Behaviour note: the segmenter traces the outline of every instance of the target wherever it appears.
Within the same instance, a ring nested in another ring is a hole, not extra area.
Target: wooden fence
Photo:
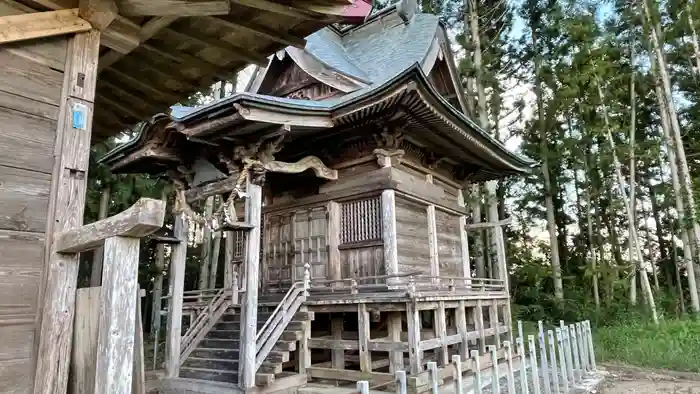
[[[491,393],[526,394],[567,394],[572,392],[597,370],[590,324],[586,321],[568,325],[561,321],[560,326],[552,330],[545,330],[541,320],[538,324],[538,335],[523,336],[522,322],[518,322],[518,335],[514,349],[509,341],[504,341],[505,360],[498,360],[498,349],[494,346],[489,346],[488,352],[491,356],[491,367],[482,370],[480,365],[481,357],[477,350],[471,351],[471,360],[473,367],[466,375],[462,375],[462,361],[459,355],[452,356],[453,369],[451,382],[454,394],[472,393],[477,394]],[[444,387],[450,383],[440,379],[436,362],[427,362],[431,394],[439,394],[440,387]],[[407,394],[407,375],[405,371],[396,371],[394,382],[397,394]],[[357,390],[358,394],[369,394],[370,390],[369,381],[357,381]],[[513,351],[517,354],[521,357],[514,357]]]

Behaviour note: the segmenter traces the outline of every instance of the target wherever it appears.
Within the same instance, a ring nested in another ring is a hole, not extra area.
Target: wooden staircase
[[[230,305],[213,326],[197,344],[190,354],[185,356],[180,368],[180,378],[194,379],[237,384],[238,380],[241,330],[241,305]],[[256,374],[256,386],[263,387],[271,384],[277,379],[295,374],[296,363],[290,361],[299,357],[293,357],[293,353],[297,350],[298,342],[305,334],[305,327],[309,327],[313,317],[313,313],[304,311],[297,306],[289,322],[284,326],[278,339],[274,340],[274,345],[260,365]],[[271,323],[267,321],[279,315],[278,311],[282,301],[289,297],[283,295],[271,296],[265,295],[259,299],[257,322],[259,332]]]

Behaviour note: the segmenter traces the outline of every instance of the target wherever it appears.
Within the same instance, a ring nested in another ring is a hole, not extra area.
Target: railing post
[[[131,394],[132,388],[134,349],[134,336],[136,312],[136,299],[134,295],[138,288],[139,239],[116,236],[109,238],[104,243],[104,260],[101,293],[101,304],[98,331],[98,344],[96,364],[95,393],[99,392],[119,394]]]
[[[235,304],[239,304],[239,291],[238,276],[238,272],[233,270],[232,275],[232,281],[231,285],[232,289],[232,303]]]
[[[309,293],[311,278],[310,268],[310,264],[307,262],[304,266],[304,280],[303,284],[304,288],[304,297],[308,297]]]

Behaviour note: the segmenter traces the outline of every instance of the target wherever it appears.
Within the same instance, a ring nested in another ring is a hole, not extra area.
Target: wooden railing
[[[427,275],[419,272],[408,273],[326,280],[314,280],[311,284],[309,291],[313,296],[314,293],[321,294],[355,294],[373,292],[404,292],[411,296],[423,292],[437,291],[442,292],[492,292],[506,292],[505,282],[499,279],[481,278],[471,278]],[[385,283],[366,283],[380,281]]]
[[[182,364],[200,342],[218,321],[226,310],[231,306],[231,302],[228,289],[221,288],[210,301],[206,308],[201,312],[197,316],[188,329],[181,341],[181,345],[184,350],[180,353],[180,364]]]
[[[285,295],[283,299],[263,326],[258,332],[256,338],[256,345],[255,368],[256,371],[262,364],[287,326],[293,318],[307,297],[310,283],[310,265],[307,263],[304,267],[304,281],[294,283]]]

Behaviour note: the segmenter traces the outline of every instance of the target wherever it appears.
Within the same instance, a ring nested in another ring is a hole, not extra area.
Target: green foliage
[[[619,362],[638,366],[670,369],[679,371],[700,372],[700,325],[695,320],[687,319],[665,320],[659,327],[648,323],[630,322],[603,327],[593,330],[596,355],[599,361],[606,362]]]

